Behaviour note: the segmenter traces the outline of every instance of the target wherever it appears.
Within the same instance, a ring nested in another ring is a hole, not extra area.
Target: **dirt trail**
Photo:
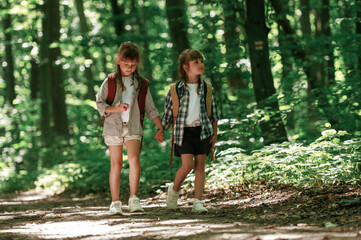
[[[344,189],[336,194],[334,189],[330,191],[307,191],[283,190],[271,191],[266,189],[254,191],[235,191],[234,189],[230,192],[208,192],[206,196],[209,213],[201,215],[191,214],[191,198],[185,192],[180,200],[180,208],[173,211],[165,209],[165,194],[141,200],[145,213],[129,213],[127,206],[123,207],[124,215],[108,216],[107,212],[109,200],[102,196],[95,196],[84,198],[54,197],[47,197],[35,192],[27,192],[16,195],[12,194],[0,194],[0,239],[138,239],[252,239],[256,240],[287,239],[318,239],[322,240],[337,239],[361,239],[361,203],[342,205],[338,204],[339,200],[346,198],[353,199],[361,195],[358,189]]]

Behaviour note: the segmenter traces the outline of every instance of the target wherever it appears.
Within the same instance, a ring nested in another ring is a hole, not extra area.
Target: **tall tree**
[[[170,34],[173,45],[172,50],[173,48],[173,66],[175,66],[173,70],[173,79],[175,79],[177,75],[176,67],[177,65],[177,60],[180,53],[184,50],[190,48],[188,37],[187,28],[188,22],[186,12],[186,4],[185,0],[166,0],[166,11]]]
[[[322,2],[316,10],[317,15],[316,20],[316,31],[320,36],[325,38],[324,48],[321,48],[326,50],[323,58],[326,62],[324,68],[324,77],[327,85],[333,85],[335,82],[335,77],[334,54],[333,52],[334,50],[332,42],[332,36],[330,22],[330,0],[322,0]]]
[[[42,18],[42,37],[40,40],[40,46],[39,57],[40,61],[39,65],[40,71],[40,96],[41,108],[40,125],[42,140],[44,145],[50,143],[50,112],[50,94],[49,96],[50,89],[49,78],[50,80],[49,69],[48,59],[49,41],[49,32],[48,21],[49,17],[47,9],[47,2],[46,0],[42,6],[43,17]]]
[[[268,37],[267,37],[269,30],[266,26],[265,21],[265,15],[264,0],[246,0],[247,13],[246,28],[249,48],[252,73],[252,79],[254,87],[255,97],[259,108],[269,111],[270,116],[268,121],[261,121],[260,126],[266,144],[277,142],[282,142],[287,140],[287,135],[279,112],[279,108],[275,89],[273,83],[273,77],[271,71],[269,58]]]
[[[60,5],[59,0],[50,0],[46,3],[48,4],[47,8],[49,19],[48,17],[48,21],[49,37],[50,47],[48,51],[48,58],[50,66],[49,70],[51,85],[52,114],[53,114],[54,130],[57,135],[60,136],[68,137],[69,132],[68,129],[68,120],[66,110],[64,81],[62,68],[61,61],[61,50],[59,45],[60,37]]]
[[[140,41],[140,46],[142,49],[143,70],[145,74],[144,74],[147,79],[152,80],[152,69],[153,69],[150,62],[150,57],[149,53],[150,53],[149,45],[147,28],[146,24],[146,20],[150,17],[149,13],[144,5],[148,2],[147,0],[143,1],[143,6],[140,6],[135,3],[139,1],[132,0],[131,3],[131,11],[136,17],[136,23],[138,26],[139,31],[138,33],[141,38]],[[153,86],[152,84],[151,87]]]
[[[13,101],[16,97],[15,88],[14,65],[13,53],[12,32],[11,30],[12,26],[12,19],[11,15],[8,13],[4,15],[3,23],[5,42],[5,64],[3,64],[4,70],[4,77],[6,84],[6,88],[5,92],[6,96],[5,98],[12,106],[13,102]],[[6,6],[7,10],[11,8],[10,4],[8,0],[5,1]]]
[[[90,53],[89,52],[89,47],[87,44],[90,41],[86,41],[86,45],[87,46],[82,46],[82,53],[84,58],[86,62],[84,64],[85,69],[84,72],[85,82],[87,87],[87,91],[86,98],[88,99],[95,100],[94,81],[94,79],[92,71],[92,66],[94,65],[93,60]],[[82,35],[87,39],[89,38],[88,33],[89,35],[89,29],[84,12],[83,0],[76,0],[76,7],[78,14],[80,22],[80,27]]]
[[[242,74],[239,61],[240,59],[240,49],[239,45],[240,41],[239,37],[240,33],[240,27],[237,23],[237,17],[236,13],[238,4],[238,1],[232,1],[222,1],[223,6],[224,24],[224,34],[226,49],[226,53],[227,67],[228,71],[227,74],[227,78],[228,84],[231,89],[248,89],[248,84],[246,79],[242,78]]]
[[[123,33],[125,24],[124,21],[123,17],[124,13],[124,4],[119,5],[118,2],[118,0],[111,0],[112,12],[113,18],[112,16],[115,32],[118,37]]]

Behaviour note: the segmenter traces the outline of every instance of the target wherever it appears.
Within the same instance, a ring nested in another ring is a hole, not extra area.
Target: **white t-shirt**
[[[128,77],[122,77],[122,80],[126,89],[126,91],[123,91],[122,94],[122,103],[126,103],[129,104],[129,108],[124,112],[122,112],[122,120],[123,122],[127,122],[129,121],[131,105],[132,97],[134,89],[134,86],[133,81],[131,76],[126,76]]]
[[[187,116],[186,121],[186,125],[188,125],[200,123],[200,95],[197,94],[198,83],[194,83],[196,84],[187,84],[189,93],[189,104]]]

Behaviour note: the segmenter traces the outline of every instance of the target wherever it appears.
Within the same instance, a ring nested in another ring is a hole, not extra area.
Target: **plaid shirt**
[[[181,146],[183,141],[184,130],[186,123],[187,114],[189,103],[189,91],[186,91],[184,82],[180,82],[178,86],[178,91],[180,101],[179,105],[178,114],[174,126],[174,143]],[[200,87],[200,112],[201,130],[201,134],[200,139],[203,140],[213,135],[213,131],[212,122],[220,120],[217,113],[217,108],[215,96],[214,89],[212,89],[212,110],[210,118],[208,118],[206,108],[204,92],[204,81],[202,81]],[[173,121],[173,105],[171,95],[169,90],[166,98],[164,114],[161,121],[164,129],[168,130]]]

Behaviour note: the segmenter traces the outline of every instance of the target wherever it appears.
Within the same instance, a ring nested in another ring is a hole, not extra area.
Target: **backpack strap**
[[[177,91],[178,83],[174,83],[170,85],[170,90],[172,102],[173,108],[173,118],[175,119],[177,116],[179,108],[179,99]]]
[[[115,73],[112,73],[108,75],[108,93],[106,101],[107,104],[112,105],[113,102],[115,97],[116,89]]]
[[[138,103],[140,112],[140,119],[141,125],[143,128],[143,124],[145,115],[145,104],[146,96],[148,91],[149,85],[149,80],[143,78],[144,82],[142,86],[139,91],[138,99]]]
[[[108,81],[108,93],[106,101],[107,104],[111,106],[113,102],[115,97],[116,89],[115,73],[112,73],[107,76]],[[99,128],[97,144],[98,144],[99,140],[100,133],[103,125],[104,123],[105,117],[103,114],[101,121],[100,128]]]
[[[171,148],[171,152],[169,164],[172,165],[173,154],[174,144],[174,127],[176,119],[178,114],[179,106],[178,88],[179,82],[178,82],[170,85],[170,90],[172,102],[173,108],[173,113],[172,132],[172,137]]]
[[[149,80],[144,78],[143,79],[144,81],[142,86],[139,91],[138,100],[138,104],[140,112],[140,121],[142,128],[143,126],[144,119],[145,117],[145,104],[146,96],[148,91],[149,85]],[[143,138],[142,136],[141,140],[139,152],[140,153],[142,148]]]

